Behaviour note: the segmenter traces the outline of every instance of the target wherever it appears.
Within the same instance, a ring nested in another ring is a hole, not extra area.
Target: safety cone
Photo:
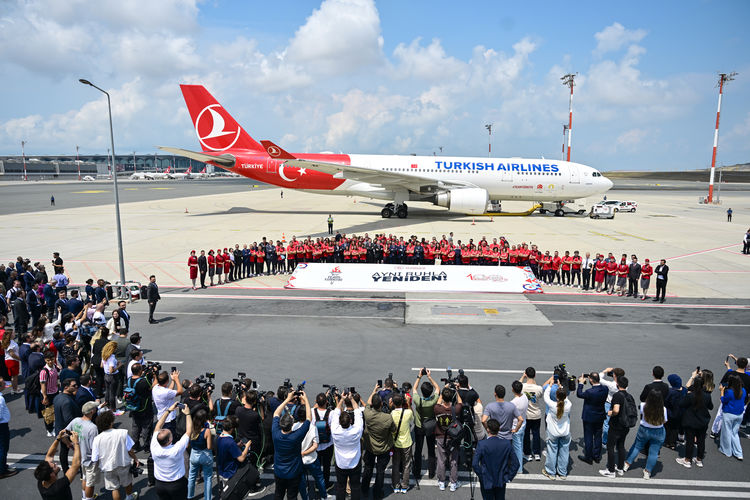
[[[475,225],[475,220],[476,219],[472,218],[472,222],[471,225]]]
[[[494,222],[494,219],[491,215],[491,222]]]
[[[356,199],[353,199],[353,203],[357,204],[355,203],[357,203]]]
[[[282,242],[285,243],[286,243],[285,233],[282,233]]]
[[[189,213],[187,208],[185,208],[185,212],[183,213]]]

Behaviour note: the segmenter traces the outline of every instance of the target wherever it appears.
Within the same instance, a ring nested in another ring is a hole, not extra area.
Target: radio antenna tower
[[[571,146],[572,124],[572,109],[573,93],[573,89],[575,85],[574,80],[578,73],[573,74],[567,74],[561,78],[563,85],[570,87],[569,110],[569,120],[567,132],[568,133],[567,140],[568,144],[567,149],[567,161],[570,161]]]
[[[712,203],[713,201],[714,179],[715,175],[715,165],[717,153],[719,130],[719,125],[723,91],[723,85],[727,82],[734,80],[737,74],[736,72],[729,73],[731,74],[721,73],[720,72],[718,82],[719,92],[718,105],[715,128],[710,175],[709,184],[709,191],[707,203]]]

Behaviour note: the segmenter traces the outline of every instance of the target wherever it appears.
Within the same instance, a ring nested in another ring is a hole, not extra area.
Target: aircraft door
[[[265,160],[266,164],[266,172],[269,174],[276,174],[277,170],[277,166],[276,162],[272,159],[269,158]]]
[[[569,164],[570,178],[570,183],[573,184],[579,184],[580,182],[580,175],[578,167],[575,165]]]
[[[512,182],[513,180],[513,173],[510,169],[510,165],[506,165],[506,170],[502,170],[502,174],[501,179],[504,182]]]

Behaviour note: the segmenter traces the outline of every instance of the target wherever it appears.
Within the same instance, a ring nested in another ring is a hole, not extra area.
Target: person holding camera
[[[180,378],[180,371],[173,367],[171,375],[164,371],[158,374],[157,379],[157,384],[152,387],[152,397],[157,413],[157,418],[161,418],[164,413],[169,413],[163,426],[176,436],[176,424],[177,412],[168,410],[176,401],[177,396],[181,396],[184,391]]]
[[[156,479],[156,492],[159,500],[182,500],[187,498],[188,483],[185,473],[185,462],[184,457],[193,429],[193,424],[189,408],[184,404],[175,402],[168,408],[169,412],[164,412],[156,424],[150,446],[150,450],[154,463],[154,475]],[[169,414],[177,409],[178,407],[185,416],[186,424],[186,433],[175,443],[172,432],[168,429],[163,428]],[[210,475],[207,479],[207,487],[210,487]]]
[[[222,430],[217,440],[216,454],[217,470],[217,475],[220,485],[221,499],[242,499],[259,477],[257,469],[250,464],[245,466],[252,442],[247,441],[241,450],[233,436],[237,427],[237,421],[236,416],[230,416],[224,421]]]
[[[259,400],[257,390],[249,389],[241,393],[243,406],[236,408],[235,415],[238,422],[237,433],[238,437],[243,441],[252,443],[251,448],[252,463],[260,465],[261,459],[264,453],[263,421],[265,413],[263,405]],[[261,488],[259,483],[254,486],[257,491]],[[242,386],[245,387],[251,387],[251,383]]]
[[[327,406],[329,394],[325,393],[319,393],[316,397],[316,404],[312,411],[312,415],[314,423],[318,431],[319,441],[317,452],[322,467],[326,488],[330,488],[333,484],[330,480],[330,472],[333,455],[333,443],[331,437],[331,418],[332,410]]]
[[[600,384],[608,389],[608,395],[605,404],[605,411],[607,412],[607,416],[604,421],[602,433],[602,446],[606,447],[608,440],[611,404],[612,397],[619,391],[617,382],[619,377],[625,376],[625,371],[620,367],[615,368],[609,367],[599,373],[600,380]],[[612,377],[612,380],[607,380],[607,377]]]
[[[220,431],[224,420],[231,415],[235,415],[237,409],[240,405],[232,396],[233,386],[231,382],[224,382],[221,387],[221,397],[215,401],[214,408],[214,420],[218,430]]]
[[[608,429],[608,437],[606,446],[607,454],[607,468],[599,471],[603,477],[615,478],[616,474],[623,475],[623,469],[626,451],[624,443],[630,428],[629,419],[638,417],[635,413],[631,416],[630,411],[636,412],[635,401],[631,395],[626,392],[629,384],[627,377],[621,375],[616,377],[618,391],[611,395],[610,408],[607,412],[609,424]],[[617,454],[617,462],[615,462],[615,450]]]
[[[139,364],[135,364],[131,366],[131,377],[127,380],[124,392],[124,408],[130,412],[131,424],[131,437],[134,442],[134,450],[138,452],[148,447],[152,437],[153,419],[152,390],[156,383],[156,377],[151,384],[144,373],[144,366]],[[141,445],[141,437],[143,437],[143,445]]]
[[[120,488],[124,488],[126,495],[125,500],[134,500],[138,495],[133,493],[133,471],[139,468],[140,464],[133,449],[134,443],[125,429],[113,429],[115,417],[111,409],[98,414],[96,423],[99,433],[93,440],[91,456],[92,462],[98,462],[104,477],[105,489],[111,492],[113,500],[121,500]],[[77,449],[78,459],[80,465],[80,449]]]
[[[582,417],[584,432],[584,454],[577,456],[580,460],[591,465],[594,461],[598,463],[601,461],[602,447],[602,434],[603,424],[606,417],[605,405],[608,395],[608,389],[600,384],[599,374],[596,371],[589,374],[582,374],[578,381],[577,397],[584,400],[582,412]],[[584,392],[583,387],[587,380],[591,383],[591,387]]]
[[[275,410],[272,423],[272,436],[274,448],[275,499],[280,500],[286,495],[290,500],[298,496],[300,481],[303,472],[302,451],[302,443],[309,429],[311,416],[310,406],[305,392],[290,390],[285,399]],[[288,405],[296,400],[305,406],[305,421],[297,430],[292,430],[294,419],[290,413],[285,411]]]
[[[414,449],[414,473],[417,478],[421,477],[422,459],[422,450],[425,440],[427,444],[428,464],[428,476],[431,480],[435,476],[436,466],[435,444],[436,440],[435,435],[436,421],[434,411],[434,407],[438,399],[439,386],[431,376],[431,372],[425,368],[421,369],[413,386],[412,397],[415,408]],[[420,387],[420,381],[423,377],[427,377],[428,381],[423,382]],[[367,415],[365,415],[366,424],[367,426]],[[418,386],[421,394],[417,392]]]
[[[190,409],[190,417],[192,420],[192,432],[186,432],[186,436],[189,436],[190,450],[189,467],[187,491],[187,497],[192,499],[195,495],[195,485],[200,471],[203,471],[204,485],[204,500],[211,500],[212,496],[212,488],[211,479],[213,475],[213,464],[214,460],[212,450],[214,442],[214,437],[208,420],[209,414],[205,407],[200,407],[194,412]]]
[[[334,448],[336,467],[336,500],[342,500],[346,499],[346,492],[347,480],[350,484],[351,494],[351,500],[359,500],[361,496],[361,447],[360,442],[363,432],[364,426],[362,414],[363,410],[355,397],[351,397],[350,392],[346,389],[339,399],[336,408],[332,413],[331,432]],[[344,410],[347,406],[352,406],[352,412]]]
[[[374,466],[377,466],[375,480],[373,488],[373,498],[378,499],[384,496],[383,488],[386,468],[390,459],[390,452],[393,447],[393,438],[396,431],[396,425],[391,416],[382,411],[382,400],[378,392],[380,386],[376,384],[369,398],[363,413],[365,422],[363,437],[364,443],[364,465],[362,475],[362,492],[366,495],[369,490]]]
[[[705,456],[705,441],[710,419],[710,412],[713,408],[711,394],[704,389],[704,382],[703,373],[695,370],[686,384],[689,393],[681,400],[680,405],[683,409],[682,423],[685,433],[685,458],[676,458],[677,463],[687,468],[691,468],[693,463],[698,467],[703,467],[703,460]],[[697,444],[697,454],[692,455]]]
[[[68,436],[67,431],[61,431],[57,436],[48,450],[44,460],[39,463],[34,472],[34,476],[37,481],[38,491],[43,499],[72,498],[72,493],[70,489],[71,482],[75,479],[78,474],[81,463],[81,452],[78,435],[74,432],[70,433],[69,438],[74,450],[73,460],[70,468],[60,477],[61,468],[55,463],[54,459],[59,443]]]
[[[408,489],[412,463],[412,447],[411,428],[414,419],[412,410],[408,408],[403,394],[395,394],[391,400],[391,416],[394,422],[397,423],[394,435],[393,460],[392,469],[392,486],[395,493],[406,493]]]
[[[81,453],[81,476],[82,498],[86,500],[94,498],[95,494],[95,488],[100,481],[101,475],[97,462],[93,462],[91,458],[91,452],[94,438],[98,435],[98,430],[93,421],[98,410],[98,404],[94,402],[88,402],[83,405],[82,412],[82,416],[72,420],[65,429],[69,434],[74,433],[78,436]],[[65,443],[68,448],[73,447]]]
[[[571,440],[570,433],[570,412],[572,404],[564,387],[557,385],[554,375],[545,382],[543,397],[547,408],[545,424],[547,437],[546,454],[546,460],[541,473],[553,481],[556,477],[562,480],[567,479],[569,456],[569,449]],[[556,386],[555,401],[551,397],[551,389]]]
[[[438,486],[441,491],[445,491],[446,467],[450,460],[450,490],[455,492],[458,487],[458,472],[459,444],[450,439],[448,433],[451,427],[461,427],[459,420],[463,406],[461,395],[454,387],[447,386],[442,389],[440,397],[433,408],[437,423],[435,431],[437,459],[437,468],[436,473],[438,480]]]

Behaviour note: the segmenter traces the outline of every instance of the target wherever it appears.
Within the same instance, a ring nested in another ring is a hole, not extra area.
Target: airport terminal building
[[[77,177],[79,172],[78,160],[80,164],[80,175],[104,178],[110,176],[112,159],[107,155],[81,155],[77,158],[73,155],[40,155],[36,156],[0,156],[0,179],[7,180],[22,180],[24,176],[24,162],[26,175],[31,180],[45,180],[58,178],[69,179]],[[166,170],[170,165],[174,171],[183,172],[191,165],[194,172],[198,172],[206,166],[209,173],[213,172],[213,166],[182,157],[171,155],[134,155],[117,155],[115,159],[116,169],[120,176],[129,175],[135,172],[149,171],[153,172]]]

